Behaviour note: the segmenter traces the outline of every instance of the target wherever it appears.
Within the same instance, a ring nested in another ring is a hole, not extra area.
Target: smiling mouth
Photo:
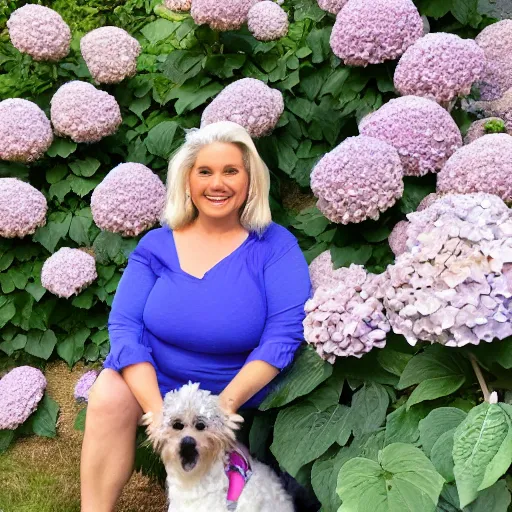
[[[207,195],[203,196],[211,203],[215,205],[224,205],[230,198],[230,196],[214,197],[216,196],[205,196]]]

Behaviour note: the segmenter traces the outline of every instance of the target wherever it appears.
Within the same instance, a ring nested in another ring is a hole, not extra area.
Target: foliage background
[[[57,138],[44,159],[28,166],[0,161],[0,177],[15,176],[28,181],[46,195],[49,205],[48,223],[33,235],[22,240],[0,239],[0,371],[25,363],[44,368],[46,362],[61,357],[71,367],[80,359],[95,365],[108,353],[107,315],[123,269],[138,240],[100,231],[93,223],[89,205],[91,191],[116,164],[128,161],[148,165],[165,180],[167,158],[182,141],[185,129],[198,125],[203,107],[227,84],[242,77],[255,77],[284,92],[285,112],[273,134],[256,142],[272,173],[271,202],[274,219],[295,233],[308,261],[330,247],[335,265],[364,264],[371,272],[382,272],[394,259],[386,240],[392,228],[429,193],[435,190],[435,175],[407,179],[403,198],[377,220],[346,226],[331,225],[316,208],[308,186],[310,171],[319,158],[348,136],[357,134],[357,120],[395,96],[392,79],[395,62],[361,68],[345,67],[331,52],[328,41],[335,18],[319,9],[315,0],[284,1],[291,21],[288,37],[272,43],[257,42],[246,29],[235,32],[217,33],[204,26],[197,27],[188,15],[156,16],[154,9],[160,0],[45,0],[37,2],[57,10],[73,30],[72,53],[59,63],[38,63],[11,47],[5,25],[11,11],[28,2],[8,1],[0,7],[0,98],[21,97],[35,101],[49,115],[49,100],[59,86],[69,80],[92,80],[79,51],[79,38],[92,29],[109,24],[124,28],[140,41],[143,47],[136,76],[116,86],[101,86],[118,99],[124,120],[118,133],[90,146]],[[481,393],[467,358],[469,350],[422,346],[410,347],[401,336],[391,336],[385,349],[369,353],[360,360],[338,360],[334,367],[324,362],[309,348],[303,349],[294,365],[279,380],[275,392],[264,402],[250,432],[251,450],[262,455],[269,449],[283,468],[316,493],[324,512],[336,511],[342,502],[336,492],[338,474],[344,463],[359,464],[380,460],[382,466],[377,494],[387,505],[401,469],[386,468],[380,454],[413,449],[417,467],[429,460],[446,481],[439,503],[419,504],[413,488],[411,510],[457,511],[464,486],[476,489],[483,476],[457,477],[458,493],[454,483],[452,452],[455,429],[464,419],[467,430],[490,437],[489,425],[478,424],[480,415],[495,416],[500,434],[465,456],[481,472],[492,466],[495,484],[477,494],[465,511],[505,512],[511,503],[508,475],[500,479],[510,465],[511,419],[507,405],[481,404]],[[62,246],[94,248],[99,280],[72,300],[57,299],[41,287],[40,270],[45,259]],[[434,30],[472,37],[499,15],[496,5],[485,0],[419,0],[415,2]],[[472,348],[492,389],[499,390],[501,402],[508,402],[511,388],[512,340]],[[457,105],[452,113],[463,132],[471,120]],[[433,430],[445,443],[434,448]],[[55,406],[49,402],[44,409],[56,417]],[[375,510],[375,503],[368,503],[357,510]],[[505,458],[498,464],[495,458],[499,447]],[[399,503],[392,512],[410,509]],[[471,409],[478,418],[465,420]]]

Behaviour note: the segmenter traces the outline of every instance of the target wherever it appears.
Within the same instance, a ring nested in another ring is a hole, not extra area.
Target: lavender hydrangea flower
[[[272,1],[268,0],[264,0],[253,5],[249,11],[247,21],[249,30],[255,38],[261,41],[269,41],[279,39],[287,35],[289,26],[288,15],[279,5]]]
[[[364,283],[367,277],[367,273],[362,266],[352,265],[348,268],[344,266],[334,270],[330,251],[328,250],[323,252],[312,261],[309,266],[309,272],[313,291],[321,287],[328,288],[335,288],[339,283],[343,282],[347,286],[356,288]]]
[[[360,123],[359,128],[362,135],[378,138],[390,144],[398,150],[403,166],[405,176],[422,176],[429,172],[436,172],[440,170],[446,161],[462,144],[462,137],[455,122],[446,110],[434,101],[424,98],[413,96],[404,96],[389,101],[376,111],[364,118]]]
[[[94,221],[100,229],[116,233],[120,233],[124,236],[136,236],[145,230],[153,226],[160,218],[165,202],[166,192],[165,187],[160,178],[144,165],[136,163],[125,163],[119,165],[110,171],[105,178],[94,190],[91,199],[91,210]]]
[[[448,346],[462,346],[468,344],[477,344],[482,340],[489,342],[496,338],[501,339],[512,335],[512,284],[510,272],[512,260],[512,211],[495,195],[479,193],[465,195],[449,194],[436,201],[424,211],[407,214],[409,222],[407,248],[386,271],[387,285],[385,289],[384,306],[393,331],[404,336],[412,346],[419,340],[441,343]]]
[[[497,195],[504,201],[512,201],[512,137],[507,134],[489,134],[479,138],[470,144],[459,149],[452,155],[438,175],[437,188],[438,193],[455,193],[466,194],[474,192],[484,192]]]
[[[395,225],[388,238],[388,243],[391,249],[395,256],[398,256],[406,251],[407,231],[409,223],[407,220],[402,220]]]
[[[12,12],[7,24],[11,41],[14,47],[23,53],[29,54],[34,60],[41,61],[45,60],[56,61],[66,57],[70,51],[71,35],[70,29],[59,14],[50,8],[35,4],[27,4]]]
[[[347,2],[349,0],[317,0],[318,4],[321,9],[326,11],[332,14],[337,15],[343,7]]]
[[[509,133],[506,126],[505,121],[497,117],[489,117],[487,118],[478,120],[473,122],[470,126],[468,130],[464,139],[464,144],[467,145],[479,138],[485,135],[495,133]]]
[[[4,376],[0,381],[0,430],[6,429],[13,430],[24,423],[28,418],[36,409],[38,404],[43,397],[47,382],[43,374],[39,369],[28,366],[21,366],[13,369]]]
[[[47,202],[45,196],[39,191],[30,185],[16,178],[0,178],[0,237],[6,238],[21,237],[34,233],[38,227],[44,226],[46,222]]]
[[[379,63],[400,57],[405,51],[410,46],[423,35],[423,22],[417,9],[411,0],[374,0],[370,2],[366,0],[350,0],[338,13],[330,38],[330,44],[334,54],[343,60],[346,65],[361,66]]]
[[[219,94],[204,110],[201,119],[201,127],[220,121],[232,121],[244,127],[252,137],[256,138],[270,133],[277,123],[284,110],[284,100],[281,92],[268,86],[260,80],[251,78],[243,78],[232,83],[223,89]]]
[[[427,208],[441,197],[441,195],[437,193],[430,193],[422,199],[417,208],[416,211],[421,211]]]
[[[79,402],[87,402],[89,397],[89,393],[90,389],[94,383],[98,375],[98,372],[94,370],[91,370],[82,375],[75,386],[74,393],[74,398]]]
[[[390,144],[371,137],[359,136],[348,138],[333,150],[325,155],[316,165],[311,174],[311,189],[318,199],[317,206],[327,218],[333,222],[345,224],[362,221],[368,218],[375,220],[379,218],[380,213],[392,206],[403,194],[403,170],[398,153]]]
[[[306,316],[303,322],[305,340],[314,347],[321,357],[331,363],[335,362],[336,357],[342,357],[353,356],[359,358],[373,348],[383,348],[386,343],[386,335],[391,328],[383,310],[382,296],[381,277],[366,273],[362,266],[352,265],[346,271],[343,279],[333,288],[321,287],[316,289],[313,297],[306,302],[305,306]],[[361,272],[365,273],[365,279],[361,282],[360,276]],[[356,276],[350,277],[353,272]]]
[[[141,51],[141,46],[137,40],[131,36],[124,30],[120,28],[112,26],[105,26],[91,31],[82,38],[80,42],[80,50],[90,72],[95,81],[99,83],[119,83],[124,79],[132,76],[136,74],[137,59]]]
[[[190,11],[192,3],[192,0],[164,0],[164,4],[163,5],[168,9],[174,11]]]
[[[78,81],[71,81],[60,87],[54,95],[51,101],[51,120],[57,135],[62,136],[68,136],[76,142],[96,142],[116,132],[122,121],[119,105],[113,96],[103,91],[97,89],[90,83]]]
[[[486,101],[500,98],[505,92],[512,87],[512,20],[506,19],[487,26],[475,39],[476,43],[483,49],[486,59],[486,64],[480,86],[481,99]]]
[[[191,14],[196,24],[208,24],[212,29],[221,31],[236,30],[240,29],[247,20],[247,16],[250,8],[260,0],[193,0],[191,7]]]
[[[47,259],[43,265],[41,275],[41,280],[42,286],[52,293],[60,297],[69,298],[72,294],[77,294],[92,283],[97,277],[95,262],[94,257],[79,249],[74,249],[65,247],[60,249]]]
[[[407,49],[400,59],[394,74],[394,84],[399,94],[421,96],[443,103],[449,102],[458,96],[469,95],[472,84],[480,78],[485,64],[485,56],[483,51],[473,40],[461,38],[455,34],[441,33],[432,33],[424,36]]]
[[[23,99],[16,98],[0,101],[0,159],[28,163],[33,161],[43,156],[53,142],[53,134],[50,122],[43,111],[34,103]]]

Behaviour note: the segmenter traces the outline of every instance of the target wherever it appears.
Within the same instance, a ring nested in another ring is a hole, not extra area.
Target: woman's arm
[[[247,401],[262,389],[279,374],[279,369],[264,361],[259,360],[255,360],[246,364],[231,381],[220,395],[220,404],[223,410],[230,414],[234,414]]]
[[[157,382],[156,371],[152,364],[144,362],[128,366],[120,371],[125,381],[141,407],[144,413],[151,412],[158,413],[162,410],[163,400]]]

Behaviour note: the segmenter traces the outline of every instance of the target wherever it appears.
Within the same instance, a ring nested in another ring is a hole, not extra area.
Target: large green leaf
[[[264,400],[258,408],[263,411],[273,408],[283,406],[301,396],[308,394],[331,375],[333,370],[332,365],[321,359],[315,351],[310,348],[305,348],[300,351],[295,360],[288,370],[281,376],[277,378],[272,391]]]
[[[181,128],[179,124],[173,121],[163,121],[150,130],[146,139],[145,140],[145,144],[149,152],[162,158],[168,160],[173,151],[175,150],[182,141]]]
[[[53,438],[56,437],[56,426],[59,410],[59,406],[55,400],[45,394],[38,406],[36,411],[31,418],[32,429],[35,434],[41,436]]]
[[[337,439],[340,435],[340,430],[347,429],[347,420],[350,410],[347,406],[339,405],[333,406],[324,411],[320,410],[308,400],[297,405],[286,408],[279,412],[274,429],[274,439],[270,449],[278,461],[293,477],[302,466],[322,455]]]
[[[396,442],[415,443],[418,439],[420,435],[419,426],[421,420],[428,414],[429,410],[423,403],[407,409],[404,404],[387,416],[385,440],[386,445]]]
[[[507,512],[511,501],[511,496],[507,486],[506,481],[503,479],[497,482],[492,486],[478,493],[477,499],[467,506],[463,508],[463,512]],[[448,484],[443,488],[436,512],[461,512],[456,485]]]
[[[27,339],[25,347],[25,351],[32,355],[43,359],[48,360],[52,353],[57,342],[55,334],[52,330],[48,329],[44,331],[31,330],[27,335]]]
[[[421,450],[411,445],[403,443],[395,443],[387,446],[379,454],[378,462],[368,459],[358,457],[350,460],[343,465],[339,474],[337,491],[342,500],[342,505],[338,512],[434,512],[444,481]]]
[[[65,360],[71,368],[83,355],[85,342],[89,336],[91,330],[82,326],[79,330],[68,336],[61,342],[57,346],[57,352],[61,358]]]
[[[369,382],[353,395],[351,407],[351,413],[352,429],[355,437],[376,431],[384,422],[389,402],[389,396],[386,390],[380,383]]]
[[[11,430],[0,430],[0,455],[6,451],[13,441],[15,437],[15,431]]]
[[[53,253],[59,241],[67,235],[71,223],[72,217],[71,213],[65,214],[59,212],[58,214],[54,215],[50,221],[44,226],[38,229],[32,239],[38,242],[49,251]]]
[[[454,436],[453,458],[455,463],[454,470],[461,506],[464,507],[476,499],[478,491],[482,490],[494,484],[505,472],[512,462],[512,438],[511,419],[509,410],[512,406],[504,404],[491,404],[484,402],[471,410],[463,422],[457,427]]]
[[[454,407],[440,407],[431,411],[428,416],[419,423],[420,441],[423,450],[427,456],[429,456],[433,446],[440,436],[446,432],[455,428],[466,418],[467,414],[463,411]]]
[[[455,477],[453,472],[454,464],[452,452],[454,443],[454,435],[456,428],[444,432],[434,444],[430,454],[430,458],[437,471],[442,475],[446,482],[453,482]]]
[[[91,177],[97,171],[100,166],[100,162],[96,159],[91,157],[88,157],[83,160],[77,160],[68,164],[74,174],[78,176]]]

